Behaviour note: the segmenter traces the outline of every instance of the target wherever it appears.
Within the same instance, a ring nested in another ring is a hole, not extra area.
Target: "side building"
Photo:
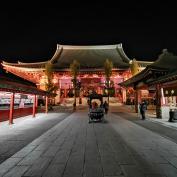
[[[13,124],[13,119],[16,118],[32,114],[34,118],[37,111],[37,108],[38,104],[37,99],[39,97],[45,97],[47,101],[49,94],[49,93],[44,91],[37,88],[35,84],[28,81],[20,77],[13,75],[15,74],[5,72],[0,63],[0,122],[4,121],[9,120],[9,124]],[[44,108],[48,108],[48,102],[46,102],[46,107]],[[47,109],[46,112],[48,111]]]
[[[135,97],[135,111],[138,112],[138,105],[141,101],[147,99],[148,95],[152,95],[153,101],[155,103],[156,117],[158,118],[169,119],[170,117],[170,112],[176,112],[177,115],[177,56],[171,53],[166,49],[164,49],[157,59],[153,64],[149,65],[142,71],[138,73],[124,82],[120,83],[121,86],[127,89],[133,89]]]

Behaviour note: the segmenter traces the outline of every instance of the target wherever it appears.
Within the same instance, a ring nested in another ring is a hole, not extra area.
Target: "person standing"
[[[140,108],[139,106],[140,110],[140,113],[142,117],[142,120],[145,120],[146,116],[145,118],[145,113],[147,109],[147,105],[146,105],[145,101],[142,101],[142,103],[140,103]]]
[[[105,114],[107,114],[109,109],[109,106],[106,100],[103,105],[104,111],[105,109]]]

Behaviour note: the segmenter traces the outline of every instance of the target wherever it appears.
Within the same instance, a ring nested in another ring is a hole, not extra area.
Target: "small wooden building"
[[[35,117],[37,105],[37,97],[40,96],[45,96],[46,100],[49,95],[48,93],[44,91],[37,88],[35,84],[24,79],[14,75],[15,74],[5,72],[2,68],[1,66],[0,68],[0,117],[0,121],[2,121],[9,120],[9,124],[13,124],[13,118],[31,114]],[[28,99],[28,106],[24,106],[24,97],[28,97],[29,95],[30,99]],[[46,109],[47,107],[48,102],[47,100],[46,103]]]
[[[119,84],[122,86],[128,88],[132,87],[134,90],[135,106],[135,110],[137,113],[138,109],[138,103],[143,99],[145,99],[142,94],[144,90],[148,92],[149,93],[155,93],[150,97],[155,100],[156,110],[156,114],[157,118],[168,118],[169,116],[169,110],[172,109],[176,108],[177,85],[177,56],[176,56],[164,49],[162,53],[154,63],[148,66],[142,71],[136,75],[129,79]]]

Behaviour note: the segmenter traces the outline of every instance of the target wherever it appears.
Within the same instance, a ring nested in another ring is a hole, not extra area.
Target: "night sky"
[[[55,52],[57,43],[71,45],[94,45],[115,44],[122,43],[125,52],[129,58],[136,58],[139,60],[155,60],[161,52],[163,48],[167,48],[171,52],[177,55],[177,7],[176,3],[170,4],[162,2],[159,4],[141,2],[133,1],[134,2],[117,1],[118,4],[111,4],[111,5],[104,3],[85,4],[72,6],[68,6],[59,4],[55,6],[45,7],[38,4],[31,6],[26,5],[25,7],[19,6],[15,8],[11,7],[1,8],[0,13],[0,60],[15,62],[18,60],[25,62],[45,61],[51,58]]]

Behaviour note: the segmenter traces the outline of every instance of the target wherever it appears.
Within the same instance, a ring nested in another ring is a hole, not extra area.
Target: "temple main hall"
[[[16,63],[9,63],[4,60],[2,64],[5,70],[32,82],[36,84],[38,88],[45,90],[46,77],[45,73],[45,69],[46,63],[50,61],[53,66],[53,72],[54,76],[52,82],[58,86],[57,95],[55,99],[55,104],[60,103],[68,98],[72,98],[73,94],[73,88],[72,77],[70,69],[70,64],[75,60],[79,61],[80,67],[79,72],[78,79],[81,85],[80,89],[79,96],[84,99],[88,94],[90,92],[94,91],[99,94],[105,94],[106,92],[105,82],[104,67],[104,63],[108,58],[113,64],[112,74],[110,80],[110,86],[112,90],[110,96],[120,103],[126,103],[126,89],[118,84],[132,77],[132,73],[130,68],[132,61],[125,53],[123,49],[122,44],[108,45],[81,46],[63,45],[57,44],[57,48],[53,56],[46,61],[42,62],[26,63],[19,61]],[[141,61],[137,61],[138,65],[138,68],[140,71],[146,67],[150,62]]]

